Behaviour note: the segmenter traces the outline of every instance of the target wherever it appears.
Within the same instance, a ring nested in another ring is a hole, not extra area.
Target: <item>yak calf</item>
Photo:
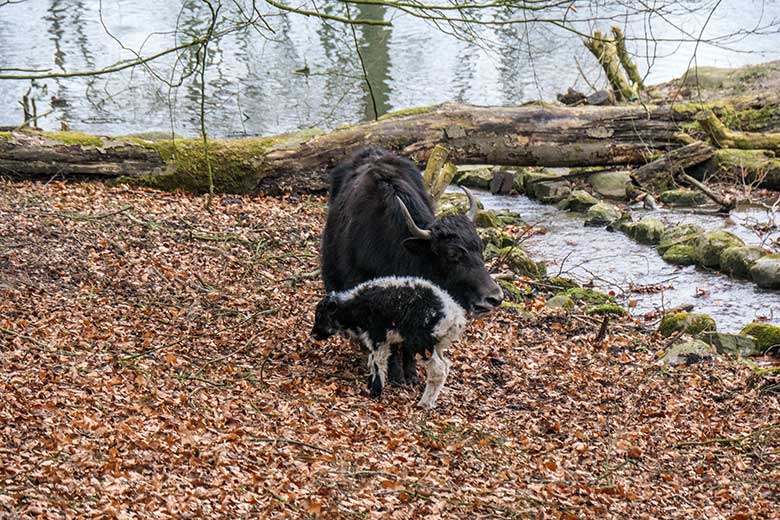
[[[368,350],[369,385],[371,397],[379,397],[387,381],[388,362],[392,346],[398,344],[413,360],[419,353],[425,367],[427,384],[418,405],[425,408],[433,408],[448,374],[451,363],[444,355],[446,347],[460,337],[466,325],[465,311],[449,294],[436,285],[425,279],[413,277],[384,277],[367,281],[347,291],[330,293],[318,303],[312,335],[315,339],[322,340],[342,331],[359,339]]]

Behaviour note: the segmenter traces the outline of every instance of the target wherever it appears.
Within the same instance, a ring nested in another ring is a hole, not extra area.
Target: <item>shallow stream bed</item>
[[[685,267],[674,266],[664,262],[654,247],[637,243],[620,232],[611,232],[601,228],[585,228],[583,215],[559,210],[554,205],[545,205],[524,196],[495,196],[482,192],[478,195],[487,209],[508,209],[521,215],[527,223],[548,231],[530,236],[523,241],[523,246],[534,259],[546,261],[550,276],[560,273],[576,279],[582,283],[591,282],[599,289],[613,292],[619,303],[628,306],[630,300],[635,306],[629,309],[634,316],[641,317],[646,313],[691,303],[696,312],[708,313],[716,319],[720,331],[736,332],[755,319],[765,319],[774,324],[780,324],[780,293],[760,289],[748,280],[739,280],[693,266]],[[745,209],[733,212],[728,220],[717,216],[695,215],[688,212],[663,210],[632,212],[635,219],[650,215],[659,218],[668,225],[687,222],[697,223],[706,229],[725,228],[750,244],[759,244],[760,239],[751,229],[742,225],[747,218],[767,220],[765,210]]]

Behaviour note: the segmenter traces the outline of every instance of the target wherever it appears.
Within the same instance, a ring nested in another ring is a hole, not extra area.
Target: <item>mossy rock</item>
[[[501,222],[497,215],[493,211],[487,210],[479,210],[476,216],[475,223],[476,227],[481,228],[499,228],[503,227]]]
[[[750,269],[750,275],[753,281],[760,287],[768,289],[780,289],[780,254],[767,255],[756,261]]]
[[[699,313],[678,312],[665,315],[662,319],[658,331],[662,336],[668,337],[679,331],[683,331],[691,335],[695,336],[705,331],[717,331],[717,325],[714,319],[708,315]]]
[[[629,172],[623,171],[613,171],[593,174],[587,180],[592,187],[594,192],[604,197],[623,200],[627,198],[627,196],[631,189],[631,178]]]
[[[574,303],[573,299],[569,296],[564,294],[559,294],[552,297],[547,300],[546,305],[548,308],[557,309],[569,310],[574,307]]]
[[[604,202],[599,202],[588,209],[586,216],[585,225],[593,227],[602,227],[612,224],[621,218],[623,215],[622,211],[614,205]]]
[[[718,230],[705,233],[698,238],[694,245],[695,251],[695,257],[698,264],[707,267],[719,267],[720,263],[720,255],[725,249],[730,247],[745,246],[744,242],[737,236],[725,230]]]
[[[698,206],[705,203],[707,200],[706,196],[701,192],[687,189],[666,190],[660,194],[660,200],[665,204],[684,207]]]
[[[524,192],[530,196],[534,196],[533,186],[539,182],[545,180],[554,180],[560,176],[542,168],[540,169],[527,169],[523,177],[523,186]]]
[[[492,167],[486,166],[460,166],[454,180],[455,184],[477,189],[488,190],[492,179]]]
[[[501,303],[500,307],[509,311],[512,313],[517,315],[524,319],[530,320],[534,318],[534,314],[526,309],[526,307],[522,304],[521,304],[505,300]]]
[[[545,204],[556,203],[564,199],[571,194],[571,190],[570,185],[566,182],[549,182],[548,181],[531,184],[531,192],[526,192]]]
[[[499,280],[497,283],[502,289],[504,293],[505,299],[515,302],[523,302],[529,295],[528,289],[523,289],[518,287],[514,284],[506,280]]]
[[[524,168],[518,168],[513,171],[513,176],[514,178],[512,188],[513,191],[519,194],[525,194],[525,187],[524,181],[525,177],[528,173],[528,170]]]
[[[521,215],[517,213],[507,209],[503,209],[495,212],[495,213],[502,225],[526,226],[526,223],[523,219]]]
[[[630,215],[626,215],[611,225],[611,227],[614,230],[619,231],[625,234],[630,238],[635,239],[638,222],[633,221]]]
[[[584,213],[592,206],[598,203],[600,201],[589,193],[583,190],[573,190],[569,196],[564,199],[558,204],[558,208],[562,210],[568,210],[568,211]]]
[[[437,216],[456,215],[464,215],[468,212],[470,205],[468,198],[464,193],[454,192],[449,192],[442,194],[438,202],[438,207]],[[484,207],[482,203],[478,200],[478,208],[483,209]]]
[[[591,306],[585,309],[585,312],[590,315],[609,315],[622,316],[627,314],[627,312],[624,308],[619,305],[612,303],[607,303]]]
[[[714,348],[699,339],[690,340],[679,342],[675,344],[667,350],[662,358],[662,362],[669,366],[686,366],[704,362],[713,362],[714,358]]]
[[[521,276],[526,276],[532,278],[540,278],[546,275],[546,267],[544,263],[534,261],[529,257],[527,253],[518,247],[515,246],[511,247],[505,247],[490,253],[500,258],[505,265],[513,272]]]
[[[695,249],[692,245],[675,245],[668,249],[662,256],[663,260],[671,264],[676,265],[687,266],[696,264]]]
[[[515,239],[511,236],[497,228],[477,228],[477,234],[479,235],[483,242],[484,249],[491,245],[498,249],[515,245]]]
[[[748,325],[740,331],[740,335],[754,337],[757,349],[762,353],[770,353],[775,354],[780,353],[780,327],[764,323],[754,322]]]
[[[700,334],[699,338],[715,348],[718,353],[722,354],[726,353],[735,355],[739,357],[746,357],[760,355],[761,351],[757,347],[756,342],[753,337],[745,335],[741,335],[713,332],[704,332]]]
[[[645,244],[656,244],[660,242],[660,239],[665,229],[664,224],[659,219],[652,217],[643,217],[636,225],[634,229],[634,238],[639,242]]]
[[[588,288],[571,288],[557,294],[568,296],[577,303],[583,303],[592,306],[606,304],[614,304],[615,302],[614,298],[607,294]]]
[[[561,290],[565,290],[570,289],[579,288],[580,284],[573,279],[570,278],[557,276],[555,277],[549,278],[548,283],[553,286]]]
[[[695,224],[682,224],[665,229],[661,236],[658,247],[659,253],[664,254],[670,248],[677,245],[693,245],[704,232],[702,227]]]
[[[720,270],[731,276],[741,278],[750,278],[750,270],[755,263],[767,254],[761,247],[755,246],[738,246],[726,248],[722,251],[720,257]]]

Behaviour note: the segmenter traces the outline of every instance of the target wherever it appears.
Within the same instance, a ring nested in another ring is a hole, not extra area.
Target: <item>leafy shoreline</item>
[[[522,314],[509,306],[469,325],[465,338],[451,350],[452,372],[437,409],[429,414],[413,407],[421,389],[390,389],[380,402],[365,397],[363,355],[344,339],[317,344],[308,337],[313,306],[322,290],[320,280],[307,275],[318,267],[318,242],[325,209],[323,198],[215,196],[212,215],[203,210],[205,197],[102,184],[2,183],[0,187],[0,392],[0,512],[23,516],[214,517],[261,516],[271,518],[642,518],[772,518],[780,495],[780,406],[777,388],[748,367],[723,360],[670,371],[656,361],[667,343],[624,319],[613,318],[603,344],[593,342],[602,319],[547,310],[541,297],[530,297]]]

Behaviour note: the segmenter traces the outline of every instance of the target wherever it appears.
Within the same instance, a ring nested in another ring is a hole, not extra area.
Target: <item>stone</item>
[[[720,258],[720,270],[731,276],[741,278],[750,278],[750,270],[756,262],[767,254],[761,247],[755,246],[737,246],[725,248],[721,253]]]
[[[438,202],[438,207],[437,216],[456,215],[466,215],[470,206],[467,196],[463,193],[455,192],[447,192],[442,194]],[[483,209],[484,207],[482,203],[478,199],[478,208]]]
[[[694,247],[690,245],[675,245],[668,249],[662,256],[663,260],[671,264],[676,265],[687,266],[696,264],[695,251]]]
[[[532,278],[540,278],[546,274],[546,267],[543,262],[536,263],[519,247],[514,246],[502,248],[497,250],[494,255],[502,259],[502,260],[512,272],[521,276],[526,276]]]
[[[589,105],[593,105],[598,106],[614,104],[615,99],[611,92],[607,90],[598,90],[586,97],[585,101]]]
[[[489,186],[490,194],[508,195],[512,192],[514,181],[514,174],[510,171],[495,169],[492,173],[492,177]]]
[[[593,315],[611,315],[622,316],[627,314],[627,311],[622,307],[616,304],[612,303],[606,303],[587,307],[585,310],[586,314]]]
[[[780,327],[766,323],[754,322],[749,324],[739,332],[741,336],[752,336],[755,340],[757,349],[760,354],[768,353],[772,354],[776,354],[780,353]]]
[[[513,191],[519,194],[525,194],[524,181],[525,177],[528,172],[525,168],[521,168],[514,171],[513,174],[514,179],[513,184]]]
[[[507,209],[503,209],[495,212],[496,215],[500,221],[504,226],[508,225],[523,226],[527,226],[521,215],[517,213]]]
[[[559,177],[557,174],[544,169],[535,169],[533,170],[526,170],[523,176],[523,188],[525,193],[530,196],[534,196],[533,186],[542,181],[549,180],[553,181]]]
[[[564,294],[559,294],[554,296],[547,300],[546,305],[548,308],[569,310],[574,307],[574,303],[573,299],[569,296]]]
[[[557,294],[570,297],[577,303],[584,303],[588,305],[615,304],[615,299],[611,296],[602,292],[587,288],[571,288]]]
[[[665,204],[684,207],[689,207],[703,204],[707,201],[707,197],[702,192],[686,189],[667,190],[660,194],[660,200]]]
[[[564,290],[577,288],[581,287],[579,283],[573,279],[565,277],[555,277],[549,278],[548,283],[553,286],[561,290]]]
[[[682,312],[666,314],[661,320],[658,331],[663,337],[668,337],[679,331],[683,331],[693,336],[695,336],[705,331],[717,331],[717,326],[715,320],[707,314]]]
[[[571,194],[571,188],[567,182],[561,182],[545,181],[532,184],[531,187],[533,196],[543,203],[557,203]]]
[[[506,299],[515,302],[523,302],[528,295],[528,292],[518,287],[512,283],[506,280],[500,280],[496,283],[502,288]]]
[[[753,281],[760,287],[768,289],[780,289],[780,254],[767,255],[756,261],[754,265],[750,268],[750,275]]]
[[[664,224],[659,219],[652,217],[643,217],[636,225],[634,231],[634,238],[639,242],[645,244],[656,244],[660,242],[661,236],[665,229]]]
[[[707,267],[719,267],[720,263],[720,255],[727,247],[742,246],[746,245],[740,238],[725,230],[716,230],[701,235],[694,244],[696,261],[700,265]]]
[[[604,197],[623,200],[626,199],[631,187],[631,180],[629,172],[623,171],[614,171],[610,172],[597,173],[590,176],[588,180],[592,187],[594,192]]]
[[[475,221],[476,228],[498,228],[502,227],[501,222],[498,217],[493,211],[487,210],[478,210]]]
[[[477,233],[482,240],[485,250],[491,243],[494,247],[499,249],[515,245],[515,239],[511,236],[497,228],[478,228]]]
[[[712,332],[704,332],[698,337],[703,341],[714,347],[719,354],[729,353],[740,357],[746,357],[758,355],[761,353],[756,344],[756,341],[750,336]]]
[[[600,202],[590,207],[586,213],[585,226],[600,227],[609,225],[620,219],[623,214],[620,209],[613,205],[605,202]]]
[[[705,232],[702,227],[695,224],[682,224],[668,228],[662,233],[658,247],[659,253],[664,254],[670,248],[676,245],[691,245]]]
[[[600,201],[589,193],[583,190],[573,190],[570,195],[561,201],[558,205],[559,209],[583,213],[587,211],[592,206],[598,203]]]
[[[662,361],[665,365],[674,367],[679,366],[686,366],[704,362],[712,363],[714,359],[714,355],[713,348],[705,342],[698,339],[687,340],[689,341],[678,342],[668,349],[662,358]]]
[[[458,166],[458,172],[455,177],[455,184],[477,189],[488,190],[493,176],[492,169],[491,167],[482,165],[478,166]]]

